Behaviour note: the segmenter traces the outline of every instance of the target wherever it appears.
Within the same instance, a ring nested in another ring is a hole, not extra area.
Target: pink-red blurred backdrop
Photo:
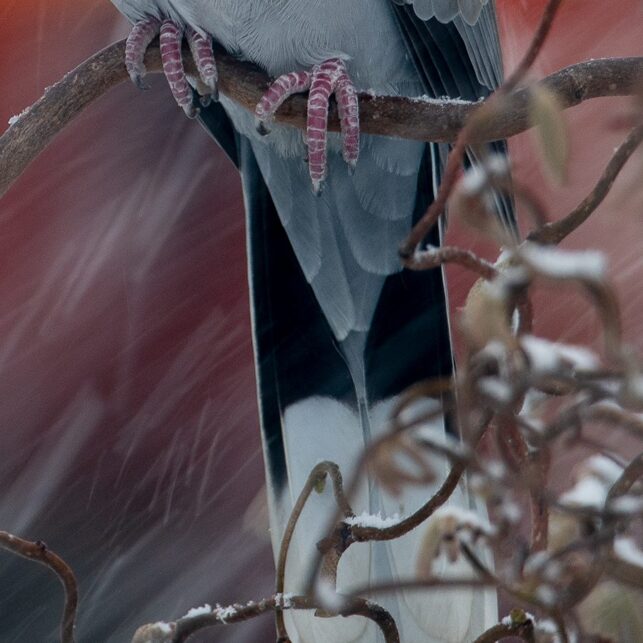
[[[49,543],[76,568],[81,582],[80,640],[124,642],[140,622],[175,617],[201,602],[246,600],[271,593],[271,557],[258,512],[262,473],[247,297],[243,214],[239,182],[232,166],[197,124],[188,121],[173,103],[161,77],[155,77],[144,94],[125,84],[99,100],[66,129],[27,171],[0,204],[0,528]],[[4,0],[0,9],[0,124],[21,111],[64,73],[98,49],[127,34],[127,25],[108,0]],[[564,244],[569,247],[598,246],[609,255],[612,276],[621,294],[626,339],[639,350],[643,300],[639,289],[642,200],[630,197],[643,163],[634,158],[593,220]],[[539,192],[556,217],[568,211],[592,185],[623,133],[611,128],[610,118],[627,108],[627,100],[604,99],[570,110],[571,173],[566,187],[552,187],[543,177],[528,134],[511,141],[516,175]],[[642,12],[639,0],[568,0],[532,75],[538,76],[585,58],[642,54]],[[0,641],[54,641],[61,601],[59,587],[45,570],[0,555]],[[598,322],[578,298],[544,293],[537,300],[537,329],[552,338],[597,343]],[[525,47],[544,2],[540,0],[498,0],[507,69],[511,69]],[[218,631],[215,640],[250,641],[264,638],[271,626],[267,619]],[[448,240],[494,255],[492,249],[454,221]],[[453,309],[460,306],[472,280],[469,275],[449,269]]]

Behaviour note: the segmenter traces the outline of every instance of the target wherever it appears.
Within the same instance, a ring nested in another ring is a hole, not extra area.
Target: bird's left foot
[[[156,36],[160,36],[160,47],[163,69],[172,93],[176,101],[189,117],[196,116],[197,111],[193,104],[191,87],[186,77],[183,64],[181,51],[183,38],[186,38],[199,73],[199,92],[202,96],[201,100],[204,104],[212,98],[217,101],[218,93],[217,88],[218,76],[211,41],[189,27],[185,29],[170,20],[160,20],[150,17],[135,24],[127,39],[126,45],[125,64],[131,79],[140,88],[144,88],[142,80],[146,73],[144,62],[145,53],[149,45]]]
[[[314,192],[319,192],[326,176],[327,166],[327,124],[330,95],[335,94],[340,118],[343,152],[343,157],[350,170],[354,169],[357,162],[359,151],[359,113],[357,93],[346,69],[344,61],[339,58],[333,58],[313,67],[311,72],[294,72],[280,76],[265,93],[255,109],[255,118],[258,131],[266,135],[276,112],[282,103],[291,95],[309,90],[307,114],[306,143],[308,150],[308,164]]]

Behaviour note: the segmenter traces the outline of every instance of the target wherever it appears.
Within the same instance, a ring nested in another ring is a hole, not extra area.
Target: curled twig
[[[560,220],[543,225],[530,233],[527,238],[534,242],[548,244],[557,244],[578,228],[598,207],[608,194],[621,170],[643,140],[643,125],[633,128],[625,140],[614,153],[599,180],[593,189],[574,210]]]
[[[338,509],[344,517],[353,516],[354,514],[344,493],[341,472],[335,463],[326,461],[315,466],[311,472],[292,510],[282,538],[276,570],[276,591],[278,595],[284,593],[285,576],[287,557],[293,534],[302,511],[310,495],[328,476],[331,480]],[[276,628],[279,639],[288,640],[282,609],[275,609]]]
[[[497,270],[492,264],[476,255],[473,251],[451,246],[443,246],[441,247],[433,247],[426,249],[416,251],[412,257],[406,262],[406,268],[413,270],[426,270],[438,267],[444,264],[453,263],[461,266],[476,273],[481,277],[488,280],[493,279],[497,274]]]
[[[76,578],[70,566],[59,556],[48,548],[45,543],[38,541],[34,542],[23,539],[4,531],[0,531],[0,547],[26,558],[40,563],[46,566],[54,572],[64,587],[65,595],[65,602],[61,621],[60,634],[62,643],[74,643],[74,634],[76,614],[78,602],[78,594]]]

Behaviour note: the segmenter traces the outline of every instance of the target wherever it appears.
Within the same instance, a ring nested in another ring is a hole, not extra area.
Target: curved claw
[[[197,117],[200,113],[200,109],[196,107],[191,103],[188,105],[183,105],[181,106],[185,114],[189,119],[193,119]]]
[[[186,37],[202,83],[206,90],[204,93],[198,88],[202,95],[206,95],[215,102],[219,100],[218,83],[218,74],[211,41],[209,38],[205,37],[190,27],[186,28]]]
[[[267,135],[270,131],[269,123],[273,120],[275,114],[279,108],[288,97],[292,95],[306,90],[309,88],[312,76],[309,72],[293,72],[281,76],[275,80],[262,97],[255,109],[255,125],[258,132],[263,136]]]
[[[271,122],[282,103],[291,95],[310,89],[308,102],[307,123],[305,142],[307,147],[309,172],[314,193],[320,195],[326,175],[327,155],[327,127],[329,100],[332,94],[336,95],[341,126],[343,149],[343,157],[348,166],[349,173],[354,172],[359,152],[359,115],[357,94],[355,88],[348,75],[344,61],[340,58],[333,58],[315,66],[311,72],[294,72],[280,76],[263,95],[255,110],[255,124],[259,133],[265,135],[270,131],[267,123]]]
[[[135,86],[142,90],[149,89],[142,81],[146,73],[146,69],[144,63],[144,56],[149,45],[155,37],[159,34],[161,25],[160,21],[155,18],[150,18],[135,24],[127,38],[125,50],[125,62],[126,68],[131,79]]]
[[[271,128],[267,125],[266,121],[263,120],[258,117],[255,117],[255,127],[258,133],[262,136],[266,136],[271,132]]]
[[[130,73],[130,78],[132,82],[139,90],[144,91],[148,91],[150,88],[150,86],[143,82],[144,74],[138,73]]]

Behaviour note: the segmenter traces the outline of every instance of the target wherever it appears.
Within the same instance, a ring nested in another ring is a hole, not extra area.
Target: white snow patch
[[[453,520],[460,527],[464,527],[478,531],[486,535],[491,536],[496,533],[496,528],[490,522],[473,511],[454,506],[443,506],[436,510],[432,517],[432,521],[449,520]]]
[[[511,626],[516,624],[511,615],[507,615],[502,618],[501,623],[506,626]],[[536,623],[536,618],[532,614],[528,612],[524,612],[524,616],[525,620],[519,622],[522,623],[526,621],[531,621],[532,623]]]
[[[484,165],[487,170],[492,176],[503,177],[510,171],[510,165],[507,156],[502,154],[492,154],[485,160]]]
[[[435,426],[442,426],[442,414],[438,413],[441,411],[441,402],[435,399],[429,398],[423,398],[406,405],[399,415],[400,421],[405,424],[412,424],[418,422],[424,417],[437,414],[425,425],[431,427],[432,423]]]
[[[235,606],[222,606],[217,603],[214,613],[217,618],[223,623],[226,623],[226,620],[236,615],[238,610]]]
[[[294,595],[291,593],[277,593],[275,596],[275,602],[277,606],[283,609],[290,609],[292,606],[292,599]]]
[[[586,476],[579,480],[572,489],[563,494],[560,498],[561,503],[566,505],[580,507],[589,507],[601,510],[604,506],[608,491],[608,488],[604,482],[593,476]]]
[[[633,539],[629,537],[621,537],[614,540],[614,552],[620,559],[627,563],[643,569],[643,552],[637,545]]]
[[[488,342],[480,352],[482,354],[491,358],[495,359],[499,362],[505,359],[507,355],[507,349],[505,345],[501,342],[497,340],[493,340]]]
[[[602,479],[611,486],[619,479],[623,472],[624,468],[613,460],[603,455],[596,454],[584,461],[583,468],[590,472],[592,474]]]
[[[472,101],[463,100],[446,96],[442,97],[434,97],[426,94],[406,99],[412,102],[434,104],[440,105],[446,107],[450,105],[469,105],[473,104]]]
[[[556,593],[552,587],[548,585],[543,585],[538,586],[536,590],[536,595],[539,600],[547,605],[553,605],[557,602],[557,597]]]
[[[155,623],[154,623],[152,627],[157,629],[160,633],[165,634],[171,634],[173,630],[172,626],[168,623],[166,622],[160,621]]]
[[[347,525],[369,528],[387,528],[395,525],[399,523],[401,519],[399,515],[395,514],[390,517],[383,517],[379,511],[377,514],[369,514],[368,512],[364,512],[357,516],[345,518],[344,521]]]
[[[212,613],[212,607],[207,603],[200,607],[192,608],[187,612],[183,618],[195,618],[199,616],[210,614]]]
[[[497,377],[490,376],[481,378],[478,381],[478,387],[481,392],[499,403],[506,404],[510,403],[514,397],[514,393],[512,388],[508,383]]]
[[[30,111],[31,107],[29,106],[22,110],[21,114],[11,116],[8,120],[8,126],[12,126],[17,123],[20,119]]]
[[[575,369],[586,370],[596,369],[599,364],[598,357],[591,351],[583,347],[554,342],[538,337],[530,335],[524,335],[520,340],[520,344],[528,357],[533,370],[542,373],[547,373],[559,370],[564,366],[570,366]]]
[[[574,487],[562,495],[560,499],[562,503],[572,506],[595,508],[601,510],[604,506],[610,489],[623,473],[623,467],[606,456],[598,454],[590,457],[578,466],[578,479]]]
[[[521,255],[532,268],[543,275],[556,278],[575,278],[596,281],[602,280],[606,275],[607,263],[604,254],[599,251],[567,251],[551,247],[528,243],[524,243],[521,249]]]
[[[506,466],[501,461],[497,460],[490,460],[487,464],[486,470],[488,475],[495,480],[501,480],[505,476],[506,472]]]
[[[625,495],[618,497],[611,501],[611,508],[620,513],[627,514],[636,514],[643,511],[643,498],[632,495]]]
[[[473,166],[469,169],[468,169],[461,180],[460,185],[464,192],[469,195],[474,196],[480,193],[487,185],[489,176],[487,171],[484,167],[478,166]]]
[[[543,619],[535,622],[535,630],[540,633],[546,636],[546,640],[552,643],[560,643],[561,641],[558,628],[553,620],[549,619]],[[540,640],[539,638],[536,640]]]
[[[443,420],[441,416],[433,423],[427,423],[412,432],[412,437],[416,440],[419,445],[423,445],[430,449],[442,449],[455,457],[465,457],[467,454],[467,448],[459,439],[452,435],[444,432]]]
[[[510,524],[517,524],[521,521],[522,517],[522,510],[518,504],[514,502],[503,501],[500,508],[501,514]]]

